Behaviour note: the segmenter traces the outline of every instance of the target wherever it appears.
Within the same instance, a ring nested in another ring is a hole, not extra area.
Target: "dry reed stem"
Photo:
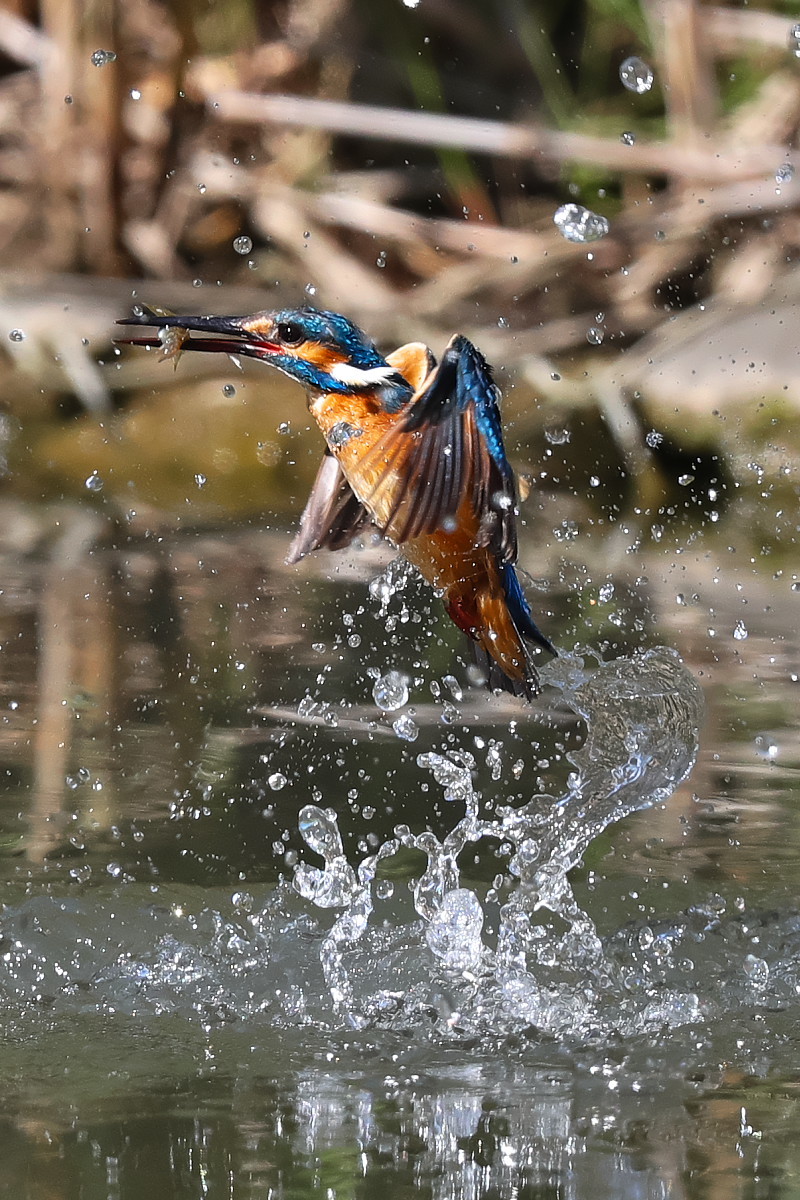
[[[568,131],[557,131],[533,124],[525,126],[378,106],[326,101],[307,97],[280,95],[262,95],[230,90],[208,97],[209,112],[221,121],[247,125],[265,124],[326,129],[337,134],[434,147],[457,147],[473,153],[494,155],[515,159],[541,159],[557,164],[578,161],[610,170],[715,182],[767,175],[786,152],[778,145],[747,145],[722,153],[711,146],[682,146],[670,141],[626,146],[617,140]]]

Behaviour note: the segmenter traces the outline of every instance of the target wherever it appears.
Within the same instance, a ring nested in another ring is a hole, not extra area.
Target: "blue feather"
[[[511,468],[505,452],[498,402],[498,389],[494,383],[491,368],[477,348],[467,338],[460,338],[457,343],[461,369],[458,376],[458,390],[457,403],[462,411],[473,404],[478,428],[493,460],[506,478],[511,476]]]
[[[513,564],[507,563],[502,566],[502,584],[510,614],[519,633],[553,654],[557,654],[556,650],[534,622],[532,613],[524,594]]]
[[[340,314],[307,306],[283,310],[272,315],[275,324],[283,322],[301,325],[309,341],[334,346],[345,354],[347,362],[360,369],[369,369],[386,365],[386,361],[366,334],[349,319]]]

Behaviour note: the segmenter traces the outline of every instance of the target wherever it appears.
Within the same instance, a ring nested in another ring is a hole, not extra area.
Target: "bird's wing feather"
[[[343,548],[350,544],[365,525],[371,522],[370,514],[353,493],[337,461],[330,453],[325,452],[313,486],[301,518],[298,532],[290,546],[286,560],[290,564],[297,562],[308,553],[320,548],[334,550]]]
[[[370,484],[361,493],[379,529],[397,544],[447,526],[448,519],[455,519],[464,498],[470,498],[486,541],[505,563],[516,559],[516,482],[504,451],[497,393],[488,364],[468,339],[460,336],[451,339],[440,364],[431,371],[420,388],[399,415],[395,423],[378,439],[358,467]]]

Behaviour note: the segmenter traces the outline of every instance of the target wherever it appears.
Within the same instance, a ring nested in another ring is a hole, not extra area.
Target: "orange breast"
[[[447,610],[456,624],[478,642],[512,679],[526,680],[530,670],[524,645],[509,615],[496,556],[482,542],[479,519],[469,498],[463,500],[450,529],[443,528],[402,543],[402,553],[433,587],[444,593]],[[324,394],[311,400],[309,407],[356,496],[367,506],[379,528],[387,525],[398,504],[414,504],[414,483],[404,468],[406,453],[397,453],[388,472],[382,452],[374,448],[397,419],[397,414],[387,413],[369,396]],[[416,389],[420,387],[429,368],[426,348],[415,344],[388,357]],[[421,431],[407,434],[409,451],[413,440],[425,435]]]

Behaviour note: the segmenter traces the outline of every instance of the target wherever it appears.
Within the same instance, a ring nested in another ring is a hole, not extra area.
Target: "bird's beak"
[[[159,330],[158,337],[149,337],[117,339],[117,344],[142,346],[162,350],[164,357],[176,358],[184,351],[220,352],[262,358],[281,352],[281,347],[267,338],[261,330],[255,331],[253,318],[214,316],[180,316],[161,310],[141,306],[136,308],[131,316],[117,321],[120,325],[144,327]],[[192,338],[193,331],[207,336]],[[260,325],[263,329],[266,322],[260,321]]]

